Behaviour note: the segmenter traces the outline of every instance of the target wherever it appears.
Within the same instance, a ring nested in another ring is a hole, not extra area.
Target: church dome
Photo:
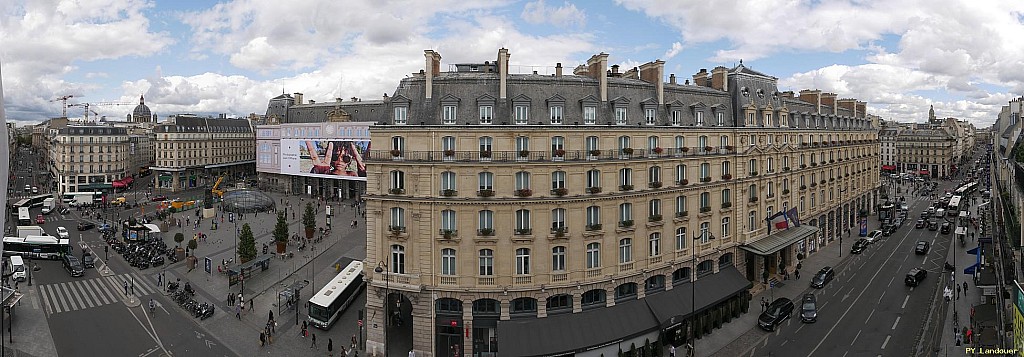
[[[144,100],[144,96],[140,96],[140,102],[134,109],[132,113],[133,122],[147,122],[152,121],[152,114],[150,108],[145,104]]]

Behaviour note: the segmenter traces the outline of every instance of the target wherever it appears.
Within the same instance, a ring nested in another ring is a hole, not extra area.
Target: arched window
[[[405,216],[405,212],[404,208],[398,207],[392,207],[390,210],[391,215],[390,224],[390,229],[394,231],[405,232],[405,222],[404,218]]]
[[[684,267],[677,269],[673,272],[672,278],[674,284],[681,283],[689,282],[692,277],[691,267]]]
[[[530,269],[530,248],[518,248],[516,251],[516,275],[529,275],[531,270]]]
[[[649,257],[655,257],[661,254],[661,232],[653,232],[649,234],[648,242],[649,244]]]
[[[500,301],[493,299],[488,299],[478,299],[473,302],[473,316],[489,316],[494,317],[500,315]]]
[[[533,298],[525,297],[520,297],[512,300],[510,308],[510,313],[518,315],[535,314],[537,310],[537,300]]]
[[[552,248],[552,271],[566,271],[566,248],[563,246],[556,246]]]
[[[603,306],[606,302],[606,291],[603,289],[594,289],[586,292],[582,294],[581,299],[581,305],[585,311],[588,307],[591,308]]]
[[[492,249],[481,249],[479,252],[479,275],[484,276],[494,276],[493,264],[494,266],[494,254]]]
[[[733,265],[733,253],[727,253],[719,257],[718,261],[719,269]]]
[[[631,238],[624,238],[619,240],[619,263],[627,263],[632,261],[632,242]]]
[[[635,283],[630,282],[621,284],[616,288],[615,292],[615,296],[616,302],[619,302],[635,298],[637,294],[637,284]]]
[[[645,292],[650,293],[659,291],[663,291],[665,288],[665,275],[655,275],[645,280]]]
[[[435,312],[439,314],[452,315],[461,315],[463,310],[462,307],[462,302],[459,300],[451,298],[440,298],[435,301]]]
[[[559,294],[548,297],[546,305],[547,311],[549,314],[562,313],[566,313],[571,312],[572,308],[572,299],[571,295],[565,294]]]

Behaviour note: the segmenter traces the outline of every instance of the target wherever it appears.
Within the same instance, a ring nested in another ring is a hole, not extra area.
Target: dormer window
[[[489,105],[483,105],[479,107],[479,124],[491,124],[493,120],[493,106]]]
[[[394,116],[393,121],[395,125],[403,125],[407,124],[408,118],[407,113],[409,108],[405,107],[394,107]]]
[[[617,125],[627,125],[626,108],[624,107],[616,107],[615,109],[614,107],[615,123]]]
[[[515,124],[519,125],[523,125],[528,124],[529,120],[529,106],[525,105],[516,105],[514,108],[514,118]]]
[[[743,97],[748,97],[749,95],[749,89],[746,87],[741,87],[740,90],[741,95],[745,96]]]
[[[550,119],[550,123],[553,124],[559,125],[563,123],[563,106],[559,105],[554,105],[549,107]]]
[[[449,125],[456,124],[457,118],[457,107],[454,105],[446,105],[442,107],[442,124]]]
[[[705,125],[704,112],[701,108],[697,108],[696,110],[695,108],[695,118],[696,126],[703,126]]]
[[[762,89],[757,89],[756,92],[757,97],[763,99],[764,97],[764,93]]]

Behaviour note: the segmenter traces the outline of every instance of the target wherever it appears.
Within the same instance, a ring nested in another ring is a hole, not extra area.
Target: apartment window
[[[493,190],[493,186],[494,174],[490,172],[479,172],[478,175],[478,190]]]
[[[748,162],[748,172],[752,173],[757,171],[758,166],[757,161],[756,159],[750,159]]]
[[[515,189],[518,190],[530,189],[530,173],[525,171],[520,171],[515,173]]]
[[[530,149],[530,142],[529,137],[523,136],[517,136],[515,139],[516,150],[517,152],[521,152],[526,151],[527,153]]]
[[[757,185],[755,184],[750,184],[748,188],[749,198],[754,199],[758,198],[757,197]]]
[[[441,250],[441,275],[448,276],[452,276],[456,275],[456,253],[455,249],[450,248],[446,248]]]
[[[516,255],[516,275],[530,275],[530,248],[518,248],[515,253]]]
[[[619,170],[619,182],[620,186],[632,185],[632,170],[629,168],[624,168]]]
[[[648,240],[649,246],[648,244],[648,248],[649,257],[655,257],[660,255],[661,251],[661,242],[660,240],[661,236],[661,232],[654,232],[649,235]]]
[[[404,137],[399,136],[395,136],[391,138],[391,149],[393,150],[397,150],[400,152],[404,152],[404,141],[405,143]]]
[[[724,135],[720,136],[720,147],[724,149],[725,147],[729,146],[729,137],[727,136]]]
[[[443,107],[442,123],[450,125],[451,124],[455,124],[457,120],[456,113],[457,113],[456,106],[447,105]]]
[[[674,140],[675,142],[676,152],[681,153],[684,151],[685,145],[685,137],[680,135],[679,136],[675,136]]]
[[[721,198],[723,205],[727,204],[731,204],[731,189],[724,189],[721,193]]]
[[[490,153],[493,149],[493,138],[488,136],[483,136],[485,137],[481,137],[478,139],[479,147],[479,151],[481,152],[485,152]]]
[[[709,145],[708,137],[703,135],[702,135],[698,137],[698,148],[701,150],[705,150],[703,149],[711,145]]]
[[[566,216],[566,210],[563,208],[556,208],[551,211],[552,218],[551,229],[556,230],[564,229],[566,226],[565,222]]]
[[[728,161],[723,161],[720,166],[721,166],[722,175],[730,175],[731,173],[731,163]]]
[[[549,109],[550,116],[550,120],[551,124],[563,124],[563,106],[550,106]]]
[[[772,119],[772,114],[770,113],[765,113],[765,126],[772,127],[774,127],[774,123]]]
[[[756,125],[755,117],[755,113],[749,112],[751,113],[747,113],[747,125]]]
[[[494,215],[493,211],[489,210],[482,210],[478,212],[478,230],[493,230],[494,227],[493,222]]]
[[[618,108],[614,108],[614,113],[615,121],[616,125],[627,125],[626,108],[622,107],[616,107]]]
[[[649,183],[658,183],[662,182],[661,175],[661,168],[658,166],[653,166],[648,169],[648,179]]]
[[[678,227],[675,231],[675,240],[676,250],[681,250],[686,248],[687,246],[686,242],[688,237],[687,236],[687,231],[686,227]]]
[[[457,190],[456,184],[457,180],[456,173],[449,171],[443,171],[440,176],[441,180],[440,181],[441,190],[453,190],[451,191]]]
[[[493,106],[479,106],[479,124],[492,124],[493,120]]]
[[[632,221],[632,204],[627,202],[628,203],[623,203],[619,205],[619,221],[622,222]]]
[[[700,236],[701,244],[707,244],[710,240],[710,223],[708,222],[701,222],[699,227],[700,231],[699,230]]]
[[[619,263],[627,263],[632,261],[632,240],[629,238],[624,238],[619,240]]]
[[[554,171],[551,175],[551,190],[561,189],[565,189],[566,172],[562,171]]]
[[[656,109],[650,108],[644,110],[645,114],[645,121],[646,125],[655,125],[656,123]]]
[[[696,123],[697,126],[704,126],[705,124],[704,113],[702,110],[698,109],[695,113]]]
[[[390,181],[391,183],[390,188],[393,190],[404,190],[404,171],[395,170],[390,172]]]
[[[719,235],[723,238],[729,237],[731,235],[730,222],[730,218],[728,217],[723,217],[721,221],[721,235]]]
[[[683,212],[687,212],[686,197],[687,196],[677,196],[675,200],[675,212],[678,214]]]
[[[441,146],[442,151],[455,151],[456,149],[456,138],[452,136],[443,136],[441,141],[442,147]]]
[[[591,269],[600,267],[600,243],[593,242],[588,244],[586,248],[586,268]]]
[[[587,176],[587,188],[601,187],[601,174],[599,170],[595,169],[587,170],[586,178]]]
[[[447,209],[441,211],[441,229],[447,231],[456,231],[457,227],[456,221],[457,223],[456,212],[453,210]]]
[[[724,113],[720,112],[717,112],[716,115],[717,126],[723,126],[725,125],[724,120]]]
[[[584,124],[591,125],[596,124],[596,107],[592,106],[584,106],[583,109],[583,120]]]
[[[648,138],[647,149],[650,154],[654,153],[655,149],[660,148],[660,142],[659,137],[655,136],[649,136]]]
[[[816,203],[816,198],[815,193],[811,193],[810,196],[810,205],[813,209],[815,207]]]
[[[585,138],[585,149],[590,156],[590,152],[597,150],[598,152],[600,149],[599,142],[599,138],[596,136],[589,136]]]
[[[686,165],[682,164],[680,164],[675,166],[675,178],[677,182],[680,182],[686,179]]]
[[[528,124],[529,120],[529,106],[523,105],[516,105],[514,108],[514,118],[515,124],[521,125]]]
[[[561,136],[555,136],[551,138],[551,155],[553,158],[560,157],[565,155],[565,138]]]
[[[391,227],[396,228],[404,229],[405,227],[404,213],[404,209],[399,207],[393,207],[390,209],[391,215]]]
[[[710,207],[710,193],[708,192],[702,192],[699,197],[700,205],[701,208],[703,209],[707,208],[708,210]]]
[[[586,209],[586,226],[594,226],[601,223],[600,214],[600,206],[588,206]]]
[[[708,163],[702,163],[700,166],[700,177],[702,181],[706,181],[710,179],[710,164]]]
[[[493,268],[494,262],[494,254],[493,250],[489,249],[481,249],[479,252],[479,276],[493,276],[494,274]]]
[[[552,248],[552,271],[566,271],[566,248],[563,246],[557,246]]]
[[[619,152],[620,154],[624,154],[624,149],[629,148],[631,148],[631,141],[629,136],[620,136],[618,139],[618,146]]]
[[[755,135],[751,135],[749,136],[750,146],[755,146],[757,142],[757,136]]]
[[[405,251],[404,246],[398,245],[391,245],[392,256],[391,273],[405,274]]]
[[[672,110],[671,113],[671,125],[675,126],[679,126],[682,125],[682,118],[681,111],[677,110]]]
[[[515,215],[516,221],[516,230],[521,231],[526,231],[531,229],[531,222],[530,211],[525,209],[521,209],[516,211],[516,217]]]
[[[774,159],[770,157],[769,157],[767,158],[766,159],[766,172],[770,173],[774,172]]]
[[[394,107],[394,125],[403,125],[407,124],[408,119],[407,115],[408,109],[407,107]]]

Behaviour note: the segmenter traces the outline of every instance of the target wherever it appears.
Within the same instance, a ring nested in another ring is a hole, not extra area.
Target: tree
[[[196,240],[193,239],[192,241],[191,239],[187,245],[187,247],[191,252],[192,250],[192,254],[195,255],[194,251],[196,250],[198,245]]]
[[[185,238],[183,234],[184,233],[179,232],[177,233],[176,233],[174,237],[174,240],[177,244],[176,245],[177,248],[183,242]]]
[[[313,206],[311,202],[307,202],[304,212],[302,216],[302,223],[304,227],[306,232],[307,238],[312,238],[312,235],[316,228],[315,214]]]
[[[278,253],[284,253],[285,248],[287,244],[289,237],[289,229],[285,214],[281,211],[277,216],[277,222],[272,233],[275,242],[277,242],[277,249]]]
[[[257,256],[258,252],[256,245],[255,239],[250,227],[246,222],[242,227],[239,239],[238,251],[240,263],[245,263],[253,259]]]

